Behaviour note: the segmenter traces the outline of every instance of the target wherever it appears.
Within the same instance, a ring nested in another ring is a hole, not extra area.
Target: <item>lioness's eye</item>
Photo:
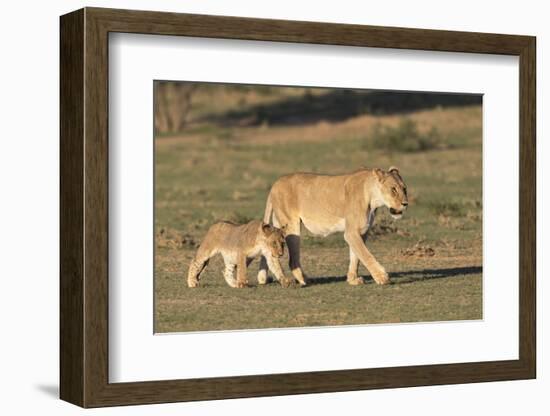
[[[397,194],[397,190],[394,186],[392,189],[392,193],[395,194]]]

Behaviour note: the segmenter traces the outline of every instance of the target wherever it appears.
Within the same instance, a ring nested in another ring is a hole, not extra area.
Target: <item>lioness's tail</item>
[[[271,192],[270,192],[267,198],[264,216],[263,221],[264,223],[269,224],[271,220],[273,209],[271,198]]]

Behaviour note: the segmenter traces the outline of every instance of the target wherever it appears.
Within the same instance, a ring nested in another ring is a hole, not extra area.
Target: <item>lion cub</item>
[[[266,257],[268,267],[283,287],[289,286],[291,281],[285,277],[280,266],[279,259],[284,253],[284,236],[283,231],[259,220],[254,220],[246,224],[241,225],[225,221],[216,223],[210,227],[189,267],[188,276],[188,287],[195,287],[199,285],[200,275],[210,259],[218,253],[222,255],[225,263],[224,277],[229,286],[236,288],[242,288],[247,286],[247,267],[254,258],[261,255]],[[234,277],[235,268],[238,276]]]

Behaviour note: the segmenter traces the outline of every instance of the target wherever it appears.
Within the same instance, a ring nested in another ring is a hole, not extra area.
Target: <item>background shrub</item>
[[[376,149],[380,149],[390,152],[419,152],[445,148],[447,147],[442,136],[436,128],[432,127],[429,131],[424,133],[419,130],[416,122],[408,118],[401,120],[396,127],[390,126],[375,125],[371,134],[370,146]]]

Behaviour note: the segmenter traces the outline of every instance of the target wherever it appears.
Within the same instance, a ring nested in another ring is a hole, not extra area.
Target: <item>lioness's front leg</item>
[[[347,282],[351,285],[359,285],[365,283],[362,277],[358,275],[359,258],[358,257],[350,246],[349,251],[350,257],[350,261],[347,276]],[[361,236],[364,243],[366,243],[367,237],[367,232]]]
[[[352,285],[359,285],[364,283],[363,277],[358,276],[359,257],[355,254],[350,245],[350,261],[347,276],[347,282]],[[376,210],[370,210],[368,216],[367,225],[367,229],[361,236],[364,245],[367,240],[367,235],[368,230],[372,227],[375,218]]]
[[[377,284],[387,284],[390,282],[389,277],[385,270],[378,262],[366,247],[360,233],[357,229],[347,228],[344,234],[345,241],[347,242],[351,249],[368,270]]]

